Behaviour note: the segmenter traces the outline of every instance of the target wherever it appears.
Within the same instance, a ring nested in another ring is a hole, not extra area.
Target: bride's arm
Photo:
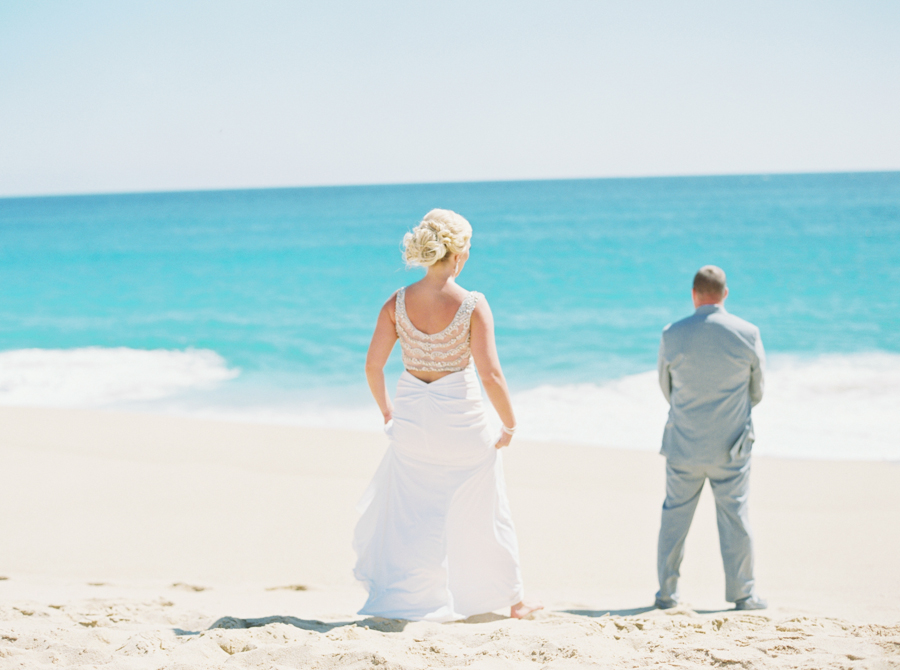
[[[366,375],[370,390],[383,415],[385,424],[390,421],[392,414],[392,405],[386,386],[383,370],[397,339],[394,311],[396,292],[388,300],[381,309],[367,354],[365,367]]]
[[[486,299],[482,297],[478,302],[472,315],[471,328],[471,347],[472,355],[486,393],[504,425],[511,428],[517,426],[506,381],[502,371],[496,347],[493,317]],[[508,445],[513,437],[504,430],[495,447],[500,448]]]

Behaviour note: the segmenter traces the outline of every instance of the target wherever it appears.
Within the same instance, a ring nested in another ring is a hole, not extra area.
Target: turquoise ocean
[[[725,307],[759,326],[770,359],[767,396],[757,410],[757,451],[786,457],[900,459],[900,172],[882,173],[611,179],[339,187],[18,198],[0,198],[0,404],[121,409],[377,430],[381,416],[368,396],[362,369],[377,311],[393,290],[422,276],[403,266],[399,248],[403,235],[432,207],[455,209],[474,227],[471,258],[458,283],[486,295],[495,314],[499,350],[525,437],[657,450],[666,411],[653,374],[660,332],[667,323],[691,314],[690,283],[697,268],[710,262],[726,269],[731,293]],[[402,371],[396,350],[387,370],[392,380]]]

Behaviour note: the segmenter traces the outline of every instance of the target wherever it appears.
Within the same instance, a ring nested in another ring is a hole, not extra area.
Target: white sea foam
[[[168,351],[94,347],[68,350],[24,350],[0,352],[0,405],[122,408],[232,420],[380,431],[380,415],[371,401],[361,401],[363,388],[325,394],[306,389],[302,392],[265,386],[258,378],[252,385],[243,381],[222,385],[241,374],[215,352],[207,350]],[[838,459],[900,460],[900,439],[897,435],[897,416],[900,409],[900,354],[870,353],[807,358],[778,355],[770,357],[764,401],[753,411],[757,437],[754,453],[786,457]],[[605,383],[538,387],[513,394],[522,439],[570,442],[642,450],[658,450],[668,408],[658,388],[654,370]]]
[[[805,358],[775,355],[770,358],[764,401],[753,411],[756,436],[755,453],[787,457],[839,459],[900,459],[900,439],[897,428],[900,411],[900,354],[872,353]],[[544,386],[516,394],[513,399],[521,427],[520,435],[531,439],[556,440],[656,451],[659,447],[668,408],[657,385],[656,372],[650,371],[599,385]]]
[[[579,384],[559,386],[543,386],[514,394],[513,403],[517,416],[520,436],[528,439],[565,441],[633,449],[651,449],[658,444],[668,407],[657,386],[655,371],[628,376],[603,384]]]
[[[782,457],[835,459],[900,460],[900,440],[897,436],[897,416],[900,405],[900,354],[872,353],[803,358],[777,354],[769,358],[764,401],[753,410],[757,439],[754,453]],[[655,370],[600,384],[582,384],[563,386],[543,386],[514,394],[513,401],[520,427],[516,435],[533,440],[550,440],[657,452],[669,409],[659,389]],[[341,407],[320,400],[237,408],[228,412],[229,418],[271,422],[366,430],[380,430],[380,415],[373,403]],[[222,411],[207,411],[209,416],[226,416]]]
[[[785,357],[774,358],[765,399],[754,411],[759,453],[815,458],[880,459],[900,460],[900,436],[898,430],[900,411],[900,355],[881,353],[823,356],[813,360]]]
[[[210,389],[238,375],[240,371],[228,368],[224,359],[214,351],[193,349],[180,350],[138,350],[124,347],[114,348],[90,347],[64,350],[28,349],[0,352],[0,405],[71,407],[95,407],[159,399],[190,391]]]

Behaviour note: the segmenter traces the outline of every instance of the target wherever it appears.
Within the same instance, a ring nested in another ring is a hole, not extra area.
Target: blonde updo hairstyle
[[[453,211],[433,208],[413,230],[405,235],[403,241],[403,257],[408,267],[429,267],[465,250],[471,240],[472,228],[466,219]]]

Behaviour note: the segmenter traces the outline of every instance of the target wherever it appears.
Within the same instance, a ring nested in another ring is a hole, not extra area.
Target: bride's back
[[[471,362],[471,318],[480,294],[466,291],[451,283],[441,287],[429,287],[424,283],[399,290],[396,295],[395,312],[395,328],[401,347],[404,366],[409,373],[426,382],[431,382],[449,374],[464,370]],[[412,299],[408,299],[407,292],[412,293]]]
[[[456,316],[468,292],[457,285],[445,286],[440,290],[436,291],[430,289],[420,281],[407,287],[405,291],[405,309],[410,321],[415,328],[422,333],[430,335],[440,333],[448,327]]]

